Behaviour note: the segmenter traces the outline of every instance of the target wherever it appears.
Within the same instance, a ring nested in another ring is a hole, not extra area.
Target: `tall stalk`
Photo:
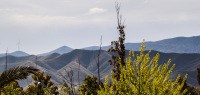
[[[99,68],[100,70],[99,65],[99,57],[101,49],[102,41],[102,35],[101,38],[101,42],[99,51],[98,58],[98,64],[97,62],[98,70],[98,81],[100,84],[100,75]]]

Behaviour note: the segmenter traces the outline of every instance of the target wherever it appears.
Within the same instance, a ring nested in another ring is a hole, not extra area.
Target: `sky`
[[[29,54],[40,54],[48,52],[58,48],[62,46],[67,46],[74,49],[80,49],[85,47],[94,46],[99,46],[101,42],[100,40],[102,35],[102,46],[106,46],[111,44],[111,41],[115,41],[118,40],[119,34],[117,28],[117,15],[115,7],[116,0],[0,0],[0,53],[5,53],[7,49],[9,53],[20,50],[25,52]],[[124,22],[125,28],[125,43],[136,43],[141,42],[144,38],[146,42],[149,41],[157,41],[170,38],[178,37],[182,36],[183,37],[200,36],[200,0],[117,0],[117,2],[121,4],[120,9],[120,13],[122,16],[122,22]],[[20,39],[20,49],[17,47]]]

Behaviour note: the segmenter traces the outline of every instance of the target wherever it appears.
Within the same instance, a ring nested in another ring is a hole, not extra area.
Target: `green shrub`
[[[54,83],[51,81],[50,82],[51,76],[51,75],[46,74],[46,76],[44,76],[44,72],[37,72],[36,74],[32,75],[32,79],[35,81],[33,83],[36,85],[29,85],[26,92],[29,94],[35,93],[38,92],[35,90],[38,90],[39,93],[42,95],[45,93],[44,88],[46,89],[42,84],[38,85],[38,82],[43,82],[48,89],[49,87],[49,91],[50,90],[52,94],[58,95],[59,93],[59,92],[55,90],[58,90],[58,87],[57,86],[53,86]]]
[[[2,89],[1,88],[2,92],[0,94],[3,95],[23,95],[24,93],[23,88],[19,86],[18,82],[16,81],[12,81],[14,82],[11,82],[8,84]]]
[[[99,85],[101,85],[101,88],[103,86],[102,82],[98,83],[97,81],[97,77],[93,75],[92,77],[88,75],[83,81],[84,81],[84,84],[80,85],[79,90],[79,94],[83,95],[81,94],[85,95],[89,95],[94,94],[92,95],[97,95],[97,91],[100,90]]]
[[[167,64],[163,64],[158,67],[158,62],[160,55],[157,53],[155,57],[149,62],[150,59],[149,54],[152,51],[150,50],[146,55],[143,53],[145,49],[144,40],[142,46],[141,44],[140,52],[140,56],[135,56],[133,50],[132,52],[134,60],[133,62],[131,59],[131,51],[129,52],[129,56],[126,60],[126,67],[122,66],[120,58],[119,59],[120,66],[121,70],[120,78],[119,82],[113,75],[113,70],[111,73],[112,85],[109,89],[108,84],[108,76],[106,76],[104,86],[104,90],[102,87],[98,93],[100,95],[117,95],[115,94],[124,95],[172,95],[184,95],[187,91],[187,89],[184,89],[183,93],[181,90],[187,77],[187,73],[184,78],[181,85],[178,82],[180,76],[179,74],[175,82],[173,81],[175,80],[168,80],[170,74],[175,66],[175,64],[171,67],[169,71],[167,72],[168,67],[171,61],[171,59],[169,59]]]

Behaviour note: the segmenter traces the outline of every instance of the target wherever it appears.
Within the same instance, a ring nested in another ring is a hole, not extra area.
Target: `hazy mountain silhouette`
[[[7,54],[7,55],[18,56],[16,57],[24,56],[28,56],[29,54],[22,51],[14,51],[16,52],[8,53]],[[6,53],[2,53],[4,54],[0,54],[0,57],[2,57],[6,55]]]
[[[101,48],[98,46],[92,46],[83,48],[81,49],[88,50],[99,50]]]
[[[147,48],[145,49],[148,50],[154,50],[167,53],[174,53],[172,52],[177,53],[200,53],[200,36],[194,36],[190,37],[179,37],[167,39],[162,40],[153,42],[145,42]],[[125,49],[128,50],[138,50],[142,43],[125,43],[124,46],[125,44]],[[90,47],[83,48],[81,49],[88,50],[98,50],[99,48],[99,46],[92,46]],[[104,46],[100,49],[105,50],[107,51],[111,46],[112,45],[110,45],[108,46]]]
[[[145,42],[146,48],[147,46],[146,50],[154,50],[166,53],[200,53],[200,36],[193,36],[191,37],[179,37],[167,39],[162,40],[153,42]],[[70,52],[75,49],[65,46],[63,46],[61,47],[49,52],[41,54],[36,55],[39,56],[46,56],[55,53],[62,54]],[[125,43],[125,49],[128,50],[133,50],[137,51],[141,45],[143,43]],[[8,54],[8,55],[17,56],[26,56],[30,55],[22,51],[15,51],[17,52],[9,53]],[[99,50],[99,46],[92,46],[83,48],[81,49],[85,50]],[[101,47],[101,50],[103,50],[107,51],[111,46],[112,45],[107,45],[109,46],[105,46]],[[5,56],[5,53],[1,54],[0,53],[0,57]]]
[[[36,56],[44,56],[49,55],[55,53],[62,54],[67,53],[73,50],[72,48],[65,46],[63,46],[59,48],[54,50],[47,53],[39,54]]]
[[[68,53],[62,54],[54,53],[47,56],[39,56],[37,62],[37,66],[40,70],[45,72],[45,75],[48,74],[52,76],[51,82],[52,80],[56,85],[60,85],[62,83],[62,79],[64,79],[59,75],[62,74],[67,77],[67,74],[65,70],[69,71],[71,67],[74,72],[74,83],[78,85],[78,66],[79,62],[78,57],[79,55],[80,61],[80,81],[82,85],[83,81],[83,79],[88,75],[93,75],[97,76],[98,74],[97,60],[98,50],[84,50],[76,49]],[[171,57],[171,62],[168,69],[170,69],[174,63],[176,65],[174,69],[170,76],[171,79],[176,79],[178,74],[181,74],[181,77],[184,77],[186,73],[188,74],[187,83],[190,85],[194,85],[192,86],[198,85],[196,78],[197,73],[196,70],[197,67],[200,67],[200,54],[191,54],[181,53],[183,54],[175,53],[164,53],[152,50],[150,54],[150,59],[151,59],[158,53],[160,54],[160,58],[158,64],[160,65],[168,62],[168,61]],[[118,55],[118,54],[101,50],[99,58],[100,64],[100,73],[101,79],[104,83],[105,76],[109,74],[109,79],[110,77],[111,70],[113,67],[108,63],[108,59],[111,59],[112,54],[113,55]],[[9,68],[20,65],[35,66],[36,56],[32,55],[28,56],[18,57],[12,56],[8,56],[8,68]],[[2,72],[5,68],[5,57],[0,57],[0,72]],[[32,81],[31,76],[29,76],[27,84],[27,80],[19,81],[20,85],[20,86],[25,87]],[[129,50],[126,50],[126,59],[128,56]],[[135,55],[141,53],[138,51],[134,51]],[[146,54],[148,51],[143,52]]]

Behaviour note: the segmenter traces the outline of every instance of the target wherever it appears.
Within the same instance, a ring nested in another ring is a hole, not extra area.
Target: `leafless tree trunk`
[[[36,57],[36,69],[37,67],[37,55]]]
[[[7,70],[7,55],[8,49],[7,47],[6,54],[6,63],[5,70]]]
[[[78,80],[79,86],[80,88],[80,83],[79,76],[80,64],[80,59],[78,54],[79,65],[78,72]]]
[[[98,64],[97,62],[98,70],[98,81],[100,84],[100,78],[99,65],[99,57],[101,49],[102,41],[102,35],[101,38],[101,42],[99,51],[98,58]]]

